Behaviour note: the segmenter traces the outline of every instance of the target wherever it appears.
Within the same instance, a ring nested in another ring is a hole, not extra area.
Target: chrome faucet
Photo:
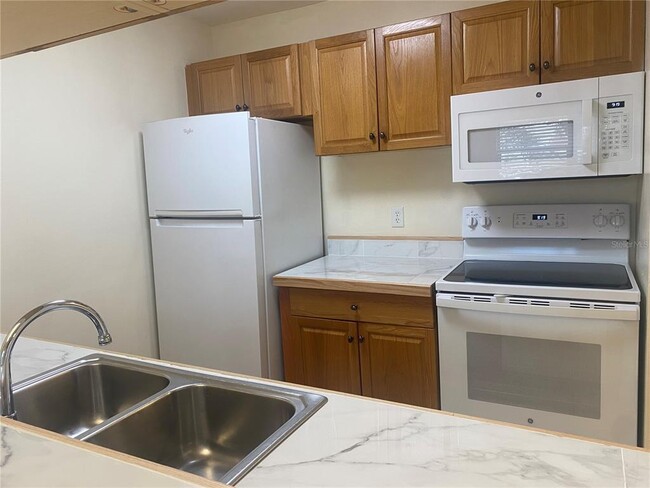
[[[56,300],[37,307],[21,317],[6,336],[0,347],[0,414],[4,417],[15,418],[16,414],[13,397],[10,364],[10,357],[14,346],[18,338],[28,325],[38,318],[52,311],[59,310],[72,310],[80,312],[91,320],[97,330],[99,346],[103,346],[111,343],[112,339],[102,319],[94,309],[82,303],[71,300]]]

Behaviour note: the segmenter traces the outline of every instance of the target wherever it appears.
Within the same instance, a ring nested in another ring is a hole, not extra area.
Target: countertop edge
[[[166,476],[185,483],[208,488],[229,488],[229,486],[216,481],[205,478],[199,476],[127,454],[86,442],[71,438],[61,434],[15,420],[2,417],[0,421],[0,426],[23,432],[54,442],[83,450],[87,452],[105,457],[139,468],[154,472],[157,474]]]
[[[386,282],[384,283],[362,281],[358,280],[310,278],[304,277],[275,276],[273,279],[273,285],[280,287],[318,289],[338,291],[378,293],[407,296],[425,297],[429,298],[432,297],[432,290],[434,283],[429,284],[397,283]]]

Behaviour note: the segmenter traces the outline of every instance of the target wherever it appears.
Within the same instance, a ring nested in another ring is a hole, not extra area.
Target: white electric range
[[[623,204],[591,204],[587,205],[539,205],[466,207],[463,212],[464,261],[436,284],[439,338],[441,406],[444,410],[629,444],[637,445],[637,418],[640,293],[629,265],[630,208]]]

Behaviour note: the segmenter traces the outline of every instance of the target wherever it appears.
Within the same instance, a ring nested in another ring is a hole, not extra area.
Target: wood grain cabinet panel
[[[359,344],[362,380],[362,389],[365,396],[432,408],[439,408],[437,360],[434,331],[430,329],[361,323],[359,327]]]
[[[303,43],[299,45],[300,69],[300,87],[301,91],[302,113],[303,116],[309,116],[313,115],[313,79],[312,72],[311,53],[309,43]]]
[[[385,150],[444,145],[450,144],[450,120],[451,64],[449,15],[434,17],[375,29],[376,40],[380,149]]]
[[[290,288],[290,313],[297,316],[318,317],[340,320],[345,320],[425,327],[434,327],[435,319],[431,297],[418,297],[373,293],[343,292],[327,290],[296,288]]]
[[[582,78],[602,76],[644,70],[644,38],[645,2],[632,0],[618,1],[562,1],[550,0],[541,2],[541,41],[542,83],[555,82]]]
[[[299,60],[299,46],[295,44],[242,55],[243,88],[245,101],[252,115],[261,117],[274,118],[287,118],[302,115]]]
[[[298,371],[291,371],[287,378],[305,385],[361,395],[359,356],[357,341],[357,324],[353,322],[338,321],[300,317],[291,317],[289,326],[292,330],[294,345],[293,350],[297,355]]]
[[[426,317],[431,322],[435,313],[432,298],[395,296],[389,299],[389,295],[280,287],[279,291],[285,379],[290,382],[432,408],[439,408],[439,387],[436,330],[432,327],[391,324],[388,320],[405,323],[411,322],[413,317]],[[327,317],[351,317],[349,310],[357,314],[356,320],[336,320]],[[384,318],[387,322],[378,323],[367,318],[374,316]],[[355,310],[350,309],[350,304],[359,305]],[[369,311],[365,315],[360,312],[365,308]]]
[[[377,105],[374,38],[373,30],[369,30],[322,39],[310,42],[313,83],[313,116],[316,153],[320,155],[377,151],[379,148],[377,130]]]
[[[236,111],[236,105],[242,107],[244,103],[244,96],[242,83],[241,56],[232,56],[193,64],[186,66],[186,77],[189,115],[195,115],[232,112]]]
[[[451,14],[452,36],[453,94],[459,94],[538,84],[540,80],[539,53],[539,1],[509,1],[455,12]]]

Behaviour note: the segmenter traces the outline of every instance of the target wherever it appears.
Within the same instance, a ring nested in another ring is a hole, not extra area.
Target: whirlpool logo
[[[187,135],[192,134],[194,132],[193,129],[189,128],[185,128],[187,129],[183,129],[183,132]]]

